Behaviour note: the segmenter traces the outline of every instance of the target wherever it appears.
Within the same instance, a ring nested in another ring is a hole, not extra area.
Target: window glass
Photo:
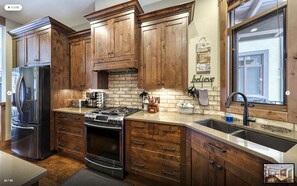
[[[233,41],[234,50],[233,57],[233,91],[238,91],[244,93],[247,97],[249,102],[269,104],[284,105],[285,103],[284,97],[285,83],[284,54],[285,50],[284,45],[285,39],[285,30],[284,11],[279,11],[258,19],[253,22],[238,28],[234,30],[233,35],[234,40]],[[242,101],[242,99],[239,95],[234,101]]]
[[[250,0],[246,2],[232,11],[231,14],[233,18],[231,21],[231,26],[233,26],[257,15],[264,12],[265,11],[278,6],[282,3],[286,1],[287,0]]]

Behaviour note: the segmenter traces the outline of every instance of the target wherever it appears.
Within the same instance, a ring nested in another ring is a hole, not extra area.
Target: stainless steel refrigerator
[[[36,67],[26,67],[13,68],[12,73],[12,105],[11,128],[11,148],[13,152],[21,156],[36,159],[42,159],[46,157],[50,154],[50,66],[38,66]]]

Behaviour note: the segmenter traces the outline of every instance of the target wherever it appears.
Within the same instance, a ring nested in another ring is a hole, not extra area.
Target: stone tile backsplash
[[[160,102],[159,107],[160,111],[169,112],[178,112],[178,108],[176,108],[176,104],[182,102],[188,102],[195,106],[195,114],[217,115],[225,116],[225,113],[220,111],[220,92],[219,87],[203,87],[208,89],[209,106],[203,106],[199,105],[197,98],[194,98],[187,95],[187,92],[183,92],[182,90],[168,89],[162,89],[146,90],[150,96],[160,97]],[[142,99],[138,96],[145,90],[138,88],[138,73],[127,73],[123,74],[109,74],[109,90],[99,90],[107,93],[107,103],[106,103],[108,107],[115,107],[119,106],[136,107],[141,109],[142,105]],[[256,118],[258,123],[275,126],[283,127],[288,129],[297,131],[297,124],[264,119],[262,118]],[[242,115],[233,114],[233,116],[239,119],[242,119]],[[85,92],[82,94],[85,95]]]
[[[107,94],[107,106],[121,106],[134,107],[141,108],[142,104],[142,99],[138,96],[145,90],[138,88],[138,73],[127,73],[123,74],[109,74],[109,90],[104,90]],[[202,114],[215,114],[219,109],[220,92],[218,87],[204,87],[208,89],[209,105],[207,106],[200,106],[197,99],[187,95],[187,92],[183,92],[182,90],[168,89],[162,89],[146,90],[150,96],[160,97],[160,102],[159,107],[160,111],[177,112],[176,104],[182,102],[188,102],[195,106],[195,113]]]

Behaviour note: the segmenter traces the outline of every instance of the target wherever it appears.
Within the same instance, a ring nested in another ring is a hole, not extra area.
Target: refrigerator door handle
[[[13,124],[12,125],[11,123],[12,127],[16,128],[21,129],[34,130],[34,127],[25,127],[17,126]]]
[[[18,80],[16,87],[16,94],[15,98],[16,102],[16,106],[18,110],[21,114],[23,114],[20,103],[20,88],[23,77],[23,75],[21,74]]]

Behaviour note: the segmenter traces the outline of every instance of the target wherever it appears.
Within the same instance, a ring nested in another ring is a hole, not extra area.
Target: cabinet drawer
[[[151,174],[155,176],[157,176],[164,179],[164,178],[175,182],[180,182],[180,164],[177,162],[165,160],[158,158],[153,157],[144,155],[140,153],[133,153],[132,151],[131,158],[131,169],[136,171],[140,171],[146,174]],[[168,181],[164,180],[162,180],[166,182]]]
[[[154,124],[154,132],[153,139],[158,140],[175,143],[178,143],[178,145],[181,141],[181,134],[183,130],[182,131],[182,127],[170,125]]]
[[[56,112],[55,115],[57,120],[58,119],[69,120],[69,114],[65,113]]]
[[[83,137],[84,133],[84,128],[80,126],[78,128],[76,125],[72,126],[70,125],[58,124],[57,127],[57,132],[60,132],[67,133]]]
[[[72,121],[78,123],[82,123],[83,125],[84,119],[84,115],[78,114],[71,114],[70,117]]]
[[[84,149],[83,137],[79,137],[65,134],[58,133],[58,138],[57,145],[58,147],[67,149],[81,153],[83,153]]]
[[[127,124],[127,128],[126,126],[127,132],[131,134],[131,136],[135,136],[150,139],[152,137],[153,129],[153,124],[146,123],[142,122],[134,121],[128,121]]]
[[[131,147],[137,149],[141,149],[145,150],[152,151],[155,153],[159,153],[161,155],[159,156],[167,155],[172,156],[176,156],[175,160],[176,159],[180,160],[180,146],[179,144],[171,143],[160,141],[156,141],[142,138],[136,137],[131,137]]]

